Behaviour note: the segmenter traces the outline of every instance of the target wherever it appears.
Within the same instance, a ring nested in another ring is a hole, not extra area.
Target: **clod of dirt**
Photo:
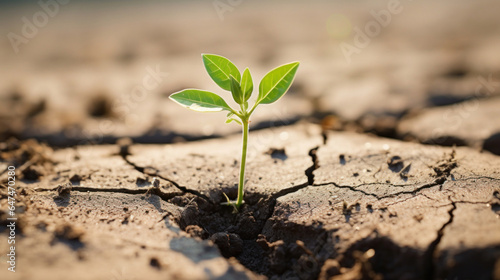
[[[189,234],[190,236],[194,238],[207,239],[208,235],[208,234],[204,229],[199,226],[195,225],[189,225],[185,228],[185,232]]]
[[[207,237],[201,232],[200,228],[209,233],[215,233],[209,238],[218,246],[221,253],[226,258],[234,256],[239,260],[242,265],[258,273],[275,275],[270,270],[267,256],[263,255],[267,250],[263,250],[256,239],[261,232],[273,209],[274,201],[268,197],[248,192],[245,198],[246,203],[242,206],[236,214],[232,213],[231,207],[223,206],[211,203],[203,199],[192,197],[191,195],[174,198],[170,201],[184,208],[178,220],[179,227],[191,234],[201,236],[203,240]],[[290,268],[289,263],[286,268]]]
[[[245,215],[241,216],[238,222],[237,227],[238,228],[237,232],[242,238],[249,239],[259,234],[259,228],[257,224],[257,222],[254,216],[250,215]]]
[[[422,279],[423,269],[414,261],[420,259],[420,251],[407,247],[400,247],[388,238],[384,237],[379,237],[377,233],[375,236],[364,238],[351,245],[344,253],[340,255],[337,259],[341,266],[341,275],[330,279],[342,280],[353,279]]]
[[[214,234],[209,238],[219,249],[221,253],[224,257],[228,258],[232,256],[237,256],[242,253],[243,249],[243,241],[238,234],[223,232],[219,232]]]
[[[256,242],[266,253],[267,251],[270,272],[276,275],[281,275],[282,279],[289,279],[286,277],[296,277],[290,275],[291,270],[302,279],[315,279],[319,272],[319,262],[315,257],[313,252],[307,248],[303,241],[299,240],[294,240],[296,242],[286,243],[282,240],[278,240],[272,243],[267,241],[264,235],[260,234]]]
[[[198,223],[198,218],[199,220],[198,213],[199,215],[198,208],[196,202],[191,203],[193,204],[187,206],[181,213],[180,223],[181,229],[185,229],[189,225],[197,225]]]
[[[256,240],[256,242],[262,249],[266,251],[269,250],[270,246],[270,244],[267,240],[265,236],[263,234],[259,234]]]
[[[314,258],[314,256],[306,254],[302,254],[297,261],[297,266],[294,267],[294,269],[299,277],[301,278],[299,279],[315,279],[319,271],[319,265],[318,261]]]
[[[270,254],[270,267],[273,272],[279,274],[281,274],[285,272],[287,268],[287,251],[284,242],[281,240],[271,243],[270,247],[272,251]]]
[[[152,184],[154,188],[158,188],[160,187],[160,183],[159,179],[155,177],[156,178],[153,178]]]
[[[73,187],[73,186],[70,182],[66,182],[68,183],[58,185],[56,189],[57,193],[58,191],[58,196],[69,195]]]
[[[53,150],[44,144],[40,144],[35,140],[31,139],[22,142],[12,139],[3,146],[0,152],[0,160],[6,161],[10,164],[16,166],[20,172],[18,173],[20,178],[30,180],[37,180],[42,176],[49,173],[53,167],[53,162],[51,158]]]
[[[369,251],[364,252],[356,251],[352,253],[356,261],[355,265],[351,268],[341,268],[341,274],[328,279],[339,280],[343,280],[358,279],[362,280],[364,279],[377,280],[381,280],[384,278],[380,275],[373,271],[372,266],[369,260],[375,255],[375,251],[372,249],[367,250]]]

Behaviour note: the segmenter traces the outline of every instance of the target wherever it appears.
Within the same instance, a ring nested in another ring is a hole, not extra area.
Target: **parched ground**
[[[0,279],[432,279],[500,279],[500,79],[498,2],[491,1],[459,2],[401,1],[399,12],[391,14],[389,22],[358,51],[346,58],[340,46],[355,45],[357,28],[364,29],[390,2],[353,3],[256,1],[166,2],[88,4],[67,3],[15,54],[6,35],[1,40],[0,101]],[[241,67],[249,65],[256,81],[272,67],[294,60],[302,61],[295,83],[288,94],[276,104],[260,107],[252,120],[247,163],[245,203],[237,214],[224,205],[224,194],[236,198],[242,136],[237,125],[223,125],[224,115],[193,113],[168,100],[168,95],[187,86],[220,92],[204,72],[199,53],[222,53]],[[8,166],[16,166],[16,273],[8,272],[9,235]],[[0,12],[1,34],[22,33],[22,16],[32,17],[41,7],[3,5]],[[145,79],[156,80],[155,87],[141,91]],[[228,5],[223,13],[214,7],[221,3]]]

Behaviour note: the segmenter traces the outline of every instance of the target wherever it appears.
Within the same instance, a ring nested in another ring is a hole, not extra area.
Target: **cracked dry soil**
[[[428,146],[350,133],[326,132],[323,138],[315,126],[302,124],[254,133],[250,136],[258,139],[258,133],[290,133],[292,139],[254,148],[249,167],[245,204],[236,215],[229,207],[221,206],[223,190],[231,197],[236,196],[234,153],[238,148],[238,137],[170,145],[130,145],[92,146],[55,150],[35,142],[13,142],[1,152],[3,158],[18,163],[18,232],[19,267],[29,264],[31,268],[20,272],[17,279],[28,279],[35,275],[49,278],[53,269],[60,271],[62,279],[75,271],[88,271],[82,279],[161,279],[493,279],[500,279],[500,223],[499,219],[500,191],[500,158],[465,148],[448,148]],[[2,231],[7,224],[6,213],[2,212]],[[3,185],[1,199],[4,206],[6,191]],[[272,157],[275,150],[287,156]],[[1,241],[5,243],[7,235],[1,234]]]
[[[500,122],[499,59],[499,1],[467,1],[402,1],[404,8],[361,53],[352,53],[352,65],[337,50],[341,42],[356,43],[354,32],[344,39],[333,34],[340,17],[347,17],[349,25],[362,29],[375,22],[371,12],[384,11],[393,1],[363,3],[344,1],[246,1],[220,22],[210,2],[200,1],[116,1],[100,4],[95,1],[71,1],[28,45],[20,44],[21,52],[13,57],[11,43],[0,44],[0,162],[0,279],[94,279],[117,280],[162,279],[457,279],[500,279]],[[256,78],[275,66],[293,60],[302,61],[300,72],[286,96],[268,108],[254,112],[247,165],[245,205],[238,214],[219,204],[236,195],[241,141],[238,126],[223,126],[224,115],[210,114],[199,117],[168,100],[169,94],[188,87],[210,89],[215,86],[200,64],[199,53],[212,50],[252,69]],[[16,273],[6,273],[9,248],[7,166],[16,165]],[[0,8],[3,34],[21,31],[20,19],[33,16],[34,8],[20,0]],[[150,70],[165,78],[146,98],[134,101],[134,89],[145,81]]]

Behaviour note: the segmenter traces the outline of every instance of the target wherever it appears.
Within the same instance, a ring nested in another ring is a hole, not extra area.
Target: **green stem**
[[[242,122],[243,126],[242,125],[243,133],[243,138],[242,155],[240,167],[240,179],[238,189],[238,194],[236,203],[235,207],[239,209],[239,208],[243,202],[245,173],[246,160],[247,148],[248,137],[249,125],[248,118],[242,118]]]
[[[249,117],[251,115],[258,105],[260,103],[256,102],[255,103],[249,112],[248,115]]]

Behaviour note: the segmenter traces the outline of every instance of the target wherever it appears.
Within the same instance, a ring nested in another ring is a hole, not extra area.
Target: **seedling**
[[[231,61],[224,57],[212,54],[202,54],[203,62],[208,73],[215,83],[225,90],[230,91],[234,100],[240,107],[238,110],[231,108],[222,97],[214,93],[207,91],[195,89],[187,89],[171,94],[170,99],[182,106],[195,111],[202,112],[211,112],[228,111],[226,123],[235,122],[242,126],[242,154],[240,166],[240,173],[238,189],[238,193],[236,201],[230,201],[226,194],[224,194],[227,200],[225,204],[234,206],[236,210],[242,205],[243,201],[245,177],[245,171],[249,125],[249,121],[252,114],[259,104],[270,104],[275,102],[281,98],[287,91],[293,81],[294,77],[299,65],[299,61],[283,65],[276,68],[267,73],[262,79],[259,86],[259,94],[251,108],[248,103],[253,91],[253,84],[252,77],[248,68],[244,69],[242,76],[238,69]]]

